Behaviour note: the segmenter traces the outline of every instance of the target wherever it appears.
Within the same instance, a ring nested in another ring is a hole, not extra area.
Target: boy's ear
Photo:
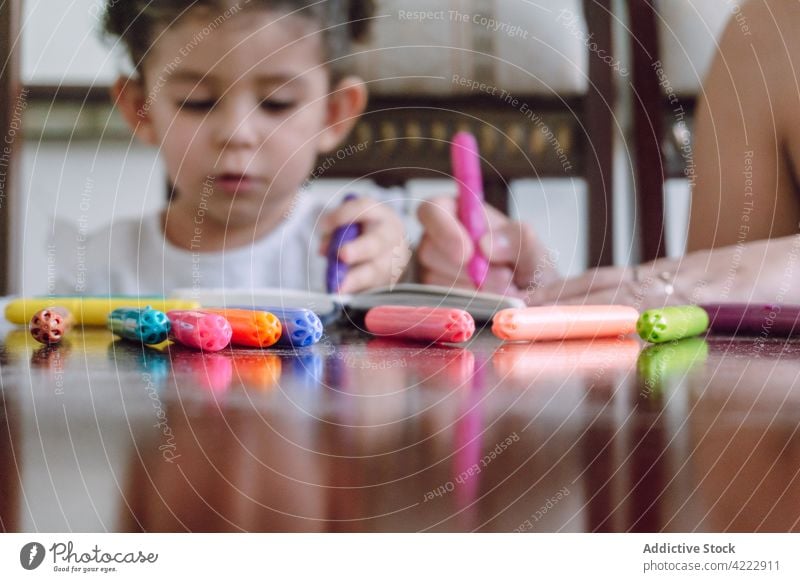
[[[158,146],[156,134],[153,128],[149,114],[144,89],[140,80],[120,76],[111,88],[111,97],[113,102],[119,110],[136,137],[145,143]]]
[[[367,88],[363,80],[355,76],[350,76],[343,79],[334,87],[328,100],[328,114],[326,127],[320,137],[319,145],[321,152],[329,152],[339,145],[346,137],[366,108],[368,96]]]

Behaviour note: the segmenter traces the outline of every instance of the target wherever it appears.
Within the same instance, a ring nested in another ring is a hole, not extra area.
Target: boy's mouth
[[[219,175],[215,178],[215,185],[225,192],[230,194],[234,194],[238,192],[244,192],[251,191],[259,187],[262,181],[253,175],[227,173]]]

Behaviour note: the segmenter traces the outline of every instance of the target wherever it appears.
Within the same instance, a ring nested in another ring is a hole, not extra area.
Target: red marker
[[[466,341],[471,338],[475,330],[475,321],[469,313],[459,309],[447,308],[412,307],[400,306],[380,306],[372,309],[367,313],[365,321],[367,330],[372,334],[380,336],[431,342],[448,342],[457,343]]]

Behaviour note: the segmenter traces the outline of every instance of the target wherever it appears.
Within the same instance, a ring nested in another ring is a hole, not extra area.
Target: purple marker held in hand
[[[357,223],[353,223],[337,228],[332,234],[327,256],[328,262],[326,277],[327,289],[329,293],[334,293],[338,292],[348,272],[348,265],[339,259],[339,252],[344,245],[354,240],[360,236],[362,231],[361,225]],[[351,193],[344,196],[343,203],[357,199],[357,195]]]

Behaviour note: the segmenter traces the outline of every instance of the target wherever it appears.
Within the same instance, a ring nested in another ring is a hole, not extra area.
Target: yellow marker
[[[109,314],[116,309],[125,307],[132,308],[143,308],[149,306],[157,310],[165,312],[172,310],[193,310],[200,307],[199,302],[190,300],[166,299],[162,297],[134,296],[127,297],[123,296],[100,297],[94,296],[81,297],[77,296],[54,296],[48,297],[21,298],[13,300],[6,305],[5,316],[9,322],[19,325],[27,325],[35,313],[43,309],[58,305],[66,309],[72,314],[75,325],[98,326],[105,327]]]

